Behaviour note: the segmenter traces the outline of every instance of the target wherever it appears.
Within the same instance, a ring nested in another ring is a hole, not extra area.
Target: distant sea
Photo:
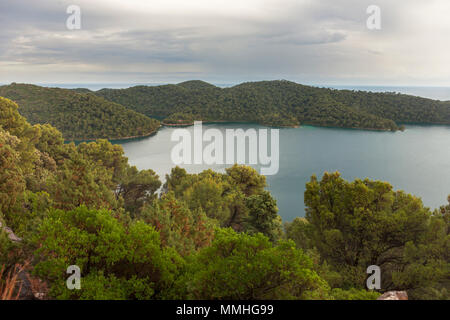
[[[321,85],[307,84],[312,86],[329,88],[377,92],[394,92],[434,99],[446,101],[450,101],[450,87],[431,87],[409,86],[371,86],[349,85]],[[67,89],[80,88],[87,88],[91,90],[96,91],[104,88],[121,89],[139,85],[155,86],[167,84],[168,83],[89,83],[67,84],[41,84],[37,83],[37,85],[52,87],[69,88]],[[220,84],[212,83],[215,85],[221,87],[230,87],[236,84]]]

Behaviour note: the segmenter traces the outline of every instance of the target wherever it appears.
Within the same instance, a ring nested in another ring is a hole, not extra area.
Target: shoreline
[[[339,129],[354,130],[371,131],[382,132],[403,132],[407,129],[405,127],[402,131],[400,128],[396,130],[371,128],[347,127],[343,127],[328,125],[321,125],[306,123],[295,125],[288,126],[272,125],[249,121],[236,121],[219,120],[215,121],[202,121],[203,124],[227,124],[225,123],[233,124],[233,123],[237,124],[242,123],[255,124],[268,127],[275,128],[289,129],[298,128],[305,126],[315,127],[322,128]],[[161,122],[160,126],[156,129],[149,133],[143,135],[122,137],[116,138],[98,138],[78,139],[74,139],[64,140],[64,143],[77,142],[90,142],[95,141],[100,139],[104,139],[110,141],[130,140],[149,137],[157,134],[159,130],[163,127],[182,128],[193,126],[195,122],[180,124],[167,123]],[[425,123],[403,123],[399,125],[408,125],[431,126],[437,125],[438,126],[449,126],[449,124],[443,123],[435,123],[431,124]]]
[[[306,123],[295,125],[273,125],[256,122],[250,121],[236,121],[220,120],[215,121],[202,121],[202,124],[221,124],[228,123],[232,124],[233,123],[242,123],[255,124],[268,127],[275,128],[287,128],[285,129],[294,128],[299,128],[305,125],[310,126],[326,128],[349,129],[355,130],[374,131],[380,131],[391,132],[402,131],[400,128],[394,131],[390,129],[374,128],[347,127],[343,127],[327,125],[322,125]],[[162,121],[161,126],[172,127],[186,127],[193,126],[194,122],[186,124],[164,123]],[[200,121],[202,120],[197,120]]]
[[[154,130],[149,133],[143,135],[133,136],[122,137],[114,138],[106,138],[102,137],[96,138],[76,139],[72,139],[68,140],[64,139],[64,143],[77,142],[85,142],[89,141],[90,142],[98,140],[103,139],[110,141],[128,140],[142,138],[148,137],[153,135],[157,133],[162,126],[161,124],[157,129]]]
[[[230,124],[234,123],[239,124],[237,123],[242,123],[255,124],[268,127],[279,128],[298,128],[301,126],[300,124],[296,125],[273,125],[267,124],[251,121],[242,121],[220,120],[213,120],[209,121],[197,120],[195,121],[201,121],[203,125],[204,124],[221,124],[230,123]],[[194,121],[193,121],[189,123],[180,124],[172,123],[167,123],[161,122],[162,127],[163,126],[172,127],[187,127],[192,126],[194,125]]]

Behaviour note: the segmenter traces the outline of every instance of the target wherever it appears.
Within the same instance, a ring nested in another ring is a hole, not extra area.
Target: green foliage
[[[11,242],[6,232],[3,231],[3,229],[0,229],[0,269],[4,267],[9,270],[17,263],[20,261],[20,250],[19,246],[15,243]],[[0,220],[1,222],[1,215]]]
[[[199,80],[192,80],[190,81],[186,81],[178,84],[178,86],[191,90],[211,89],[214,89],[218,87],[203,81]]]
[[[312,229],[307,219],[298,217],[291,222],[286,222],[284,226],[286,238],[293,240],[296,244],[298,248],[302,248],[303,250],[307,250],[312,248],[313,246],[311,242],[311,235]]]
[[[199,174],[187,174],[185,170],[177,167],[172,170],[171,174],[167,176],[164,190],[173,192],[176,198],[184,201],[191,211],[201,210],[210,218],[216,220],[221,227],[231,227],[235,230],[252,233],[261,232],[273,240],[279,238],[281,233],[281,219],[278,215],[278,209],[275,201],[268,192],[264,190],[266,183],[265,177],[261,175],[253,168],[240,165],[236,165],[226,169],[226,174],[217,173],[211,170],[206,170]]]
[[[54,201],[55,208],[70,210],[82,205],[86,205],[93,208],[118,208],[118,203],[112,190],[114,186],[112,179],[112,172],[106,168],[98,165],[91,160],[85,158],[82,154],[77,153],[71,158],[65,160],[54,176],[49,179],[48,186],[48,191]]]
[[[331,296],[332,296],[334,300],[376,300],[380,295],[381,294],[375,291],[369,291],[361,289],[352,288],[348,290],[344,290],[339,288],[334,288],[331,292]]]
[[[354,109],[369,113],[383,118],[390,119],[398,123],[416,123],[439,124],[450,124],[450,104],[447,100],[446,102],[397,93],[376,93],[360,91],[346,90],[334,90],[328,89],[328,91],[334,99],[351,107]]]
[[[10,100],[0,97],[0,126],[3,130],[7,131],[12,135],[19,137],[23,137],[26,133],[32,126],[28,123],[27,123],[26,119],[19,114],[17,104]]]
[[[43,222],[35,239],[39,247],[36,253],[37,263],[35,267],[35,273],[50,282],[52,295],[62,299],[88,299],[92,298],[113,299],[148,299],[157,298],[168,287],[173,283],[178,269],[183,263],[180,257],[170,248],[166,250],[161,249],[159,234],[151,227],[140,221],[125,225],[112,216],[111,212],[104,210],[89,210],[84,206],[71,211],[52,210]],[[66,268],[71,265],[76,265],[80,267],[83,280],[86,279],[86,286],[82,285],[81,290],[68,290],[66,286]]]
[[[192,210],[203,210],[207,216],[218,221],[223,226],[230,224],[230,220],[234,218],[232,216],[234,205],[235,193],[231,192],[223,182],[210,176],[205,176],[203,173],[203,176],[198,178],[193,184],[184,191],[182,199],[187,203]]]
[[[49,194],[43,191],[35,193],[27,190],[19,196],[19,200],[12,209],[13,214],[9,214],[6,222],[9,227],[13,229],[15,234],[27,241],[36,231],[38,227],[42,222],[46,215],[48,210],[53,207],[53,202]]]
[[[17,84],[12,84],[0,87],[0,95],[15,101],[21,105],[20,112],[33,124],[44,124],[48,123],[60,130],[66,140],[83,140],[103,138],[114,139],[148,135],[157,130],[160,122],[128,109],[121,105],[108,101],[91,93],[78,93],[72,90],[40,87],[35,85]]]
[[[138,219],[141,219],[150,225],[154,226],[156,230],[160,232],[161,241],[163,246],[175,248],[182,256],[187,255],[210,244],[213,238],[215,227],[215,223],[205,215],[201,208],[200,209],[190,210],[184,202],[175,198],[173,192],[170,192],[162,196],[162,198],[156,201],[151,205],[146,205],[140,214]]]
[[[48,124],[41,125],[37,123],[36,127],[39,128],[40,133],[40,137],[38,141],[35,146],[39,151],[46,154],[52,158],[57,162],[61,161],[65,157],[67,157],[67,153],[68,151],[64,144],[64,140],[62,135],[60,131]]]
[[[195,120],[197,120],[201,119],[201,116],[188,113],[176,112],[164,118],[163,123],[164,125],[175,126],[186,126],[193,125]]]
[[[161,187],[161,183],[157,174],[152,170],[143,170],[139,171],[135,166],[127,168],[125,175],[119,186],[118,195],[124,198],[124,206],[126,210],[132,213],[136,213],[139,212],[143,205],[147,203],[151,203],[156,197],[156,191]]]
[[[144,204],[152,201],[156,197],[156,192],[161,184],[157,175],[151,170],[138,171],[136,167],[130,167],[121,146],[112,144],[106,140],[99,140],[95,142],[82,143],[68,154],[66,159],[59,165],[58,169],[52,177],[48,179],[47,189],[55,201],[54,207],[69,210],[83,204],[93,208],[103,208],[116,209],[124,205],[124,209],[132,214],[136,214]]]
[[[318,299],[328,297],[328,285],[312,270],[312,262],[302,251],[295,248],[293,241],[281,242],[276,246],[271,243],[268,238],[260,234],[252,236],[244,233],[237,233],[230,229],[221,229],[217,233],[211,246],[203,249],[196,255],[188,266],[188,271],[180,285],[185,289],[187,297],[193,299],[242,299],[246,300],[277,299]]]
[[[150,170],[139,171],[135,168],[129,166],[121,146],[112,144],[105,139],[89,143],[82,143],[76,147],[73,143],[65,144],[60,132],[49,124],[31,126],[18,112],[18,106],[10,100],[0,98],[1,127],[0,132],[0,207],[8,224],[21,235],[31,230],[33,226],[39,223],[39,219],[44,215],[45,209],[36,210],[36,202],[45,204],[45,208],[54,207],[70,210],[82,204],[95,208],[109,208],[120,209],[124,201],[128,211],[137,211],[145,201],[153,199],[155,191],[161,184],[154,172]]]
[[[393,281],[396,286],[408,289],[409,297],[413,299],[450,299],[450,223],[448,217],[448,212],[436,211],[427,223],[427,229],[418,242],[408,242],[404,249],[404,268],[397,270],[393,273]]]
[[[40,137],[39,129],[29,124],[24,117],[19,114],[17,104],[7,99],[0,97],[0,130],[3,129],[8,134],[14,138],[3,137],[3,140],[6,139],[5,143],[11,145],[13,142],[15,151],[20,152],[21,156],[18,158],[17,165],[21,167],[23,175],[33,174],[34,164],[38,159],[38,155],[35,151],[34,145],[35,145]]]
[[[0,128],[0,210],[7,211],[14,205],[18,197],[25,189],[26,185],[23,172],[19,165],[20,158],[20,154],[17,149],[20,141],[17,137],[11,135]]]
[[[126,170],[128,169],[128,159],[124,155],[124,151],[120,145],[112,145],[109,141],[102,139],[96,140],[98,141],[88,143],[84,142],[78,145],[77,150],[82,155],[86,158],[100,166],[104,167],[110,171],[112,175],[113,182],[117,183],[123,179],[126,174]]]
[[[105,140],[78,144],[64,144],[62,134],[49,124],[31,126],[18,112],[18,106],[10,100],[0,98],[0,221],[23,240],[12,243],[4,230],[0,229],[0,264],[9,269],[17,262],[31,261],[34,273],[50,285],[50,298],[67,299],[254,299],[376,299],[379,293],[364,290],[367,266],[375,264],[382,268],[382,290],[407,290],[411,299],[449,299],[450,277],[450,204],[431,213],[418,198],[393,189],[388,183],[366,180],[345,181],[337,173],[324,175],[320,182],[315,176],[307,185],[305,196],[307,216],[286,224],[283,237],[276,201],[266,190],[266,179],[250,167],[236,165],[221,173],[207,170],[198,174],[190,174],[176,166],[167,178],[160,197],[156,194],[162,183],[153,170],[140,170],[129,165],[122,148]],[[82,290],[69,291],[66,286],[66,267],[76,264],[82,268]],[[220,89],[196,81],[168,87],[172,90],[188,90],[199,94],[205,90],[213,93]],[[275,96],[276,89],[269,86],[267,95]]]
[[[251,167],[242,165],[235,165],[226,169],[227,175],[230,177],[233,184],[237,185],[240,190],[247,196],[255,195],[256,194],[260,194],[266,186],[266,180],[265,176],[258,174],[256,170]]]
[[[261,194],[253,195],[246,199],[246,205],[249,211],[247,221],[249,225],[247,229],[249,233],[261,233],[269,237],[272,242],[278,239],[282,236],[282,222],[280,217],[278,214],[278,209],[276,205],[276,201],[268,191],[263,191]]]
[[[422,200],[399,191],[395,192],[388,183],[366,180],[357,180],[350,182],[343,180],[338,173],[325,173],[320,182],[313,176],[305,191],[306,216],[309,224],[296,229],[291,229],[289,235],[303,241],[306,236],[310,235],[309,241],[318,251],[322,260],[327,262],[331,269],[341,275],[341,283],[337,284],[340,288],[365,288],[365,269],[372,264],[381,267],[382,283],[382,291],[397,290],[409,290],[414,298],[414,293],[427,288],[432,291],[439,290],[445,294],[444,286],[448,286],[449,268],[449,249],[448,222],[446,223],[443,215],[432,215],[428,208],[423,207]],[[425,298],[419,294],[415,298]]]

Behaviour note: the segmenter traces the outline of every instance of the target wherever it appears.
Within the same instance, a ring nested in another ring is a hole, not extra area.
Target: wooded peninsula
[[[221,88],[202,81],[194,80],[175,85],[147,86],[137,86],[126,89],[103,89],[95,92],[84,88],[70,90],[15,83],[0,87],[0,95],[16,102],[20,105],[19,111],[31,124],[48,123],[60,130],[66,140],[86,140],[99,138],[116,139],[145,136],[159,130],[161,119],[162,125],[183,126],[192,124],[195,120],[207,122],[251,122],[269,126],[282,127],[295,127],[301,125],[307,125],[389,131],[403,130],[403,124],[450,124],[450,101],[440,101],[396,93],[375,93],[362,91],[329,89],[302,85],[287,81],[266,81],[245,83],[228,88]]]

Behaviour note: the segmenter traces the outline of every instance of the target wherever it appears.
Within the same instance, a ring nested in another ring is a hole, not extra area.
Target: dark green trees
[[[261,233],[269,237],[270,240],[274,241],[278,239],[282,236],[282,229],[281,227],[282,223],[281,218],[278,214],[278,209],[276,205],[276,201],[268,191],[263,191],[259,194],[253,195],[246,199],[246,205],[248,209],[247,228],[246,227],[247,232],[254,234]]]
[[[12,243],[0,228],[0,266],[10,270],[15,263],[28,260],[35,275],[50,287],[49,297],[61,299],[375,299],[380,293],[365,290],[366,270],[369,265],[379,265],[382,271],[382,290],[406,290],[412,299],[448,299],[450,272],[449,205],[433,212],[424,207],[420,199],[393,189],[388,183],[368,180],[345,181],[337,174],[326,173],[320,181],[313,176],[305,191],[306,218],[298,218],[286,225],[286,234],[282,232],[276,201],[266,189],[266,179],[250,167],[236,165],[221,173],[207,170],[198,174],[190,174],[178,167],[173,169],[162,189],[159,177],[151,170],[140,171],[129,165],[121,147],[102,140],[78,145],[65,143],[59,131],[49,125],[31,125],[17,112],[17,104],[0,97],[0,221],[23,240]],[[67,266],[80,266],[82,279],[81,290],[67,290]]]
[[[85,207],[80,207],[71,211],[51,210],[39,229],[34,241],[40,245],[36,253],[35,275],[50,282],[52,296],[61,299],[144,299],[161,298],[164,292],[174,281],[178,270],[182,265],[182,261],[172,248],[162,249],[158,232],[146,224],[138,221],[126,224],[117,219],[108,210],[90,210]],[[66,271],[69,265],[76,265],[81,269],[82,281],[81,290],[69,290],[66,285],[67,275]]]
[[[296,221],[287,227],[288,236],[294,239],[304,247],[317,250],[322,262],[326,263],[339,276],[335,279],[335,285],[342,288],[364,288],[367,266],[376,265],[381,268],[382,282],[381,291],[398,290],[408,290],[412,297],[424,297],[431,294],[441,297],[445,295],[444,283],[448,284],[449,266],[448,247],[449,249],[448,223],[441,214],[433,214],[424,207],[420,199],[399,191],[393,191],[392,186],[384,182],[365,180],[357,180],[350,182],[343,180],[338,173],[325,173],[321,181],[313,176],[305,191],[306,216],[307,222]]]
[[[282,241],[276,245],[270,242],[268,238],[260,234],[253,236],[236,232],[230,229],[222,229],[217,233],[211,246],[204,249],[194,256],[182,281],[181,289],[188,298],[197,299],[240,299],[244,300],[279,299],[323,299],[328,297],[329,289],[327,284],[313,270],[312,261],[302,251],[297,249],[292,241]]]
[[[104,138],[111,139],[117,139],[129,137],[148,135],[157,130],[160,122],[128,109],[121,105],[113,103],[91,93],[78,93],[72,90],[53,88],[48,88],[31,85],[19,84],[12,84],[8,86],[0,86],[0,95],[13,100],[21,106],[19,112],[33,124],[50,124],[60,130],[66,140],[83,140]]]
[[[273,240],[279,238],[281,234],[281,219],[278,215],[278,209],[275,201],[268,192],[264,190],[266,183],[265,177],[258,174],[256,170],[246,166],[234,165],[233,167],[226,169],[226,175],[207,170],[199,174],[187,174],[185,170],[178,167],[174,168],[167,178],[165,189],[173,192],[176,197],[184,201],[192,211],[201,210],[210,218],[216,220],[220,227],[231,227],[235,230],[252,233],[261,232]]]
[[[66,140],[81,140],[101,138],[116,139],[150,134],[158,129],[159,122],[147,117],[155,117],[170,125],[187,125],[196,120],[209,121],[241,121],[254,122],[270,126],[291,127],[301,124],[376,130],[401,130],[404,123],[450,124],[450,103],[411,96],[391,93],[375,93],[345,90],[336,90],[306,86],[287,81],[268,81],[244,83],[230,88],[221,88],[199,81],[189,81],[176,85],[152,86],[138,86],[126,89],[105,89],[95,92],[80,89],[72,90],[53,88],[46,88],[32,85],[16,84],[0,87],[0,95],[14,100],[22,106],[20,111],[32,123],[50,123],[62,132]]]
[[[19,139],[0,128],[0,210],[7,211],[15,204],[18,197],[25,189],[26,185],[25,180],[19,165],[20,154],[17,150]]]
[[[199,249],[210,245],[213,238],[216,225],[214,221],[208,218],[202,209],[198,208],[191,210],[184,201],[176,199],[173,192],[169,192],[151,204],[144,207],[138,217],[148,224],[154,226],[155,229],[160,232],[161,241],[163,246],[175,248],[181,255],[185,256],[194,252]]]
[[[195,120],[212,121],[245,121],[274,126],[296,126],[303,124],[338,127],[394,131],[401,129],[401,123],[443,123],[450,124],[450,103],[391,93],[374,93],[344,90],[336,90],[306,86],[287,81],[268,81],[244,83],[230,88],[220,88],[196,81],[174,85],[169,85],[152,87],[140,86],[120,90],[104,89],[94,93],[107,99],[149,116],[165,118],[164,122],[172,124],[188,124]]]
[[[48,124],[31,126],[18,112],[18,106],[8,99],[0,98],[0,204],[0,211],[7,224],[19,233],[36,224],[28,220],[44,214],[46,208],[51,207],[70,210],[82,205],[92,208],[105,208],[118,210],[124,207],[132,214],[138,212],[143,205],[152,201],[155,197],[155,193],[161,184],[157,175],[151,170],[138,171],[135,167],[130,167],[121,146],[113,145],[106,140],[101,140],[76,146],[72,144],[65,144],[60,132]]]
[[[125,174],[118,187],[117,195],[123,198],[124,202],[124,206],[126,210],[132,213],[137,214],[144,204],[152,202],[156,197],[156,193],[162,184],[157,174],[152,170],[143,170],[139,171],[135,166],[126,168]]]

